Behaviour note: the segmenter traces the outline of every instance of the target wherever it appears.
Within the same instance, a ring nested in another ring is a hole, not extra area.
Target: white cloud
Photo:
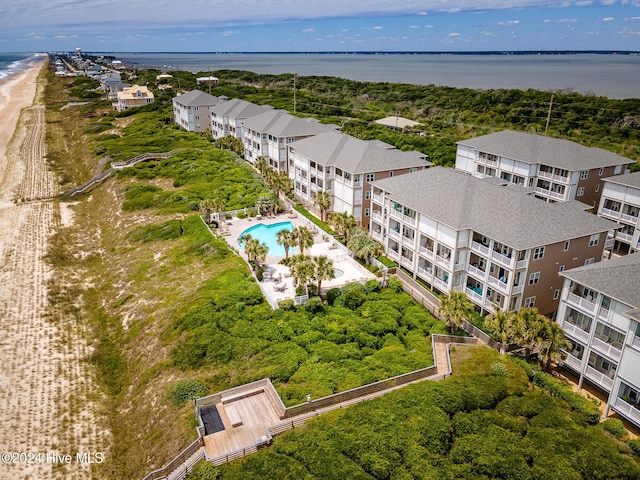
[[[411,25],[410,24],[409,29],[419,29],[422,27],[418,25]]]
[[[447,35],[449,37],[456,38],[454,37],[458,37],[462,35],[461,34],[457,32],[452,32]]]
[[[384,28],[381,26],[376,26],[372,27],[372,30],[381,30]]]
[[[615,18],[613,17],[606,17],[602,19],[603,22],[607,22],[615,20]]]
[[[593,1],[587,0],[583,1],[579,1],[575,2],[575,5],[579,7],[587,6],[591,6],[593,3]]]
[[[307,28],[302,31],[305,33],[311,33],[315,32],[315,29],[311,28]]]
[[[517,25],[521,22],[517,20],[511,20],[509,21],[504,21],[498,22],[498,25],[503,26],[512,26]]]

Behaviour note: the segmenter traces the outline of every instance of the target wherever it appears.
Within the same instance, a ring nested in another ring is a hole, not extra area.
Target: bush
[[[403,291],[403,287],[401,281],[395,277],[389,277],[388,280],[387,287],[391,290],[397,293],[399,293]]]
[[[294,301],[291,299],[281,301],[278,305],[278,308],[283,310],[286,311],[295,311],[296,307]]]
[[[192,398],[205,396],[208,392],[208,388],[205,384],[198,380],[181,380],[174,383],[169,389],[166,396],[167,400],[175,407],[181,407],[186,402]]]
[[[311,297],[303,306],[305,310],[310,313],[319,313],[324,311],[324,306],[320,297]]]
[[[341,289],[339,288],[331,288],[327,293],[326,298],[328,305],[333,306],[335,302],[335,301],[341,294]]]
[[[621,420],[616,418],[608,418],[601,423],[602,428],[617,438],[622,439],[626,437],[628,433]]]
[[[364,286],[366,294],[377,292],[381,291],[380,290],[380,282],[377,280],[374,279],[366,281]]]
[[[628,440],[627,443],[635,456],[640,457],[640,439],[631,439],[633,440]]]

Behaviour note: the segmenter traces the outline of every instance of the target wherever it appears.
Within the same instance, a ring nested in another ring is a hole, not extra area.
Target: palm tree
[[[259,156],[256,160],[254,164],[255,168],[257,169],[261,176],[265,177],[265,172],[267,171],[269,167],[266,160],[264,156]]]
[[[289,248],[294,247],[298,244],[292,231],[286,229],[282,229],[276,233],[276,240],[278,245],[283,245],[285,252],[285,260],[288,260],[289,256]]]
[[[545,319],[543,330],[543,340],[539,346],[540,349],[538,355],[543,367],[543,370],[549,372],[552,362],[555,362],[560,365],[564,359],[563,350],[571,348],[571,342],[566,338],[562,329],[559,324],[549,319]]]
[[[351,233],[347,247],[352,251],[354,257],[362,259],[366,261],[369,266],[371,257],[376,257],[380,255],[384,252],[384,247],[380,244],[369,237],[366,231],[362,229],[356,229]]]
[[[207,198],[202,200],[199,204],[199,210],[205,214],[205,222],[210,225],[211,222],[211,214],[215,209],[217,204],[215,202],[213,198]]]
[[[321,284],[322,280],[330,280],[335,278],[335,271],[333,261],[324,256],[313,257],[313,261],[315,269],[315,273],[314,275],[317,281],[317,294],[320,295],[321,291]]]
[[[326,222],[326,212],[331,206],[331,196],[328,192],[324,191],[318,191],[314,201],[315,205],[319,208],[321,215],[321,219]]]
[[[439,310],[439,313],[443,321],[451,328],[451,334],[454,334],[457,327],[461,322],[474,308],[472,303],[464,292],[460,291],[451,291],[448,296],[441,298]]]
[[[512,338],[520,347],[524,348],[525,358],[528,360],[540,341],[539,337],[541,333],[542,322],[545,318],[538,313],[537,309],[533,308],[522,309],[515,313],[512,320]]]
[[[299,254],[291,257],[290,268],[290,272],[296,283],[296,286],[302,286],[307,287],[308,285],[313,279],[315,275],[315,266],[313,260],[308,256],[301,254]]]
[[[270,187],[277,197],[286,194],[292,190],[293,186],[292,182],[288,175],[286,171],[277,172],[273,171],[274,173],[270,181]]]
[[[244,244],[244,250],[249,262],[254,262],[254,274],[258,272],[260,264],[265,259],[268,252],[268,248],[265,243],[260,243],[258,239],[253,237],[249,234],[246,234],[239,237],[239,241]]]
[[[277,205],[276,199],[274,195],[270,194],[262,195],[257,199],[255,206],[256,209],[260,215],[265,215],[269,213],[275,213]]]
[[[304,250],[311,247],[314,243],[314,238],[313,234],[306,226],[300,226],[295,229],[295,233],[294,233],[298,247],[300,248],[300,254],[304,254]]]
[[[501,343],[506,344],[508,343],[511,337],[512,329],[512,323],[513,315],[511,312],[500,309],[497,309],[495,313],[487,316],[485,319],[484,324],[485,328],[492,334],[498,337]]]
[[[332,212],[329,216],[329,220],[333,225],[336,232],[338,236],[342,236],[346,239],[344,241],[348,243],[349,233],[356,227],[357,223],[354,216],[345,212]]]

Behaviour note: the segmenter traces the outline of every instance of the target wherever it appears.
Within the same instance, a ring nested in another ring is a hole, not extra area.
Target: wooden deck
[[[218,403],[216,406],[225,426],[225,430],[205,436],[204,440],[206,452],[209,457],[215,457],[241,449],[267,439],[267,427],[281,422],[277,408],[273,405],[268,395],[263,392],[256,395],[252,395],[225,403]],[[237,424],[242,423],[235,427],[231,423]]]

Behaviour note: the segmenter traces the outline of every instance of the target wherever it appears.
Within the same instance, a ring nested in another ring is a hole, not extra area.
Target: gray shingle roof
[[[640,308],[640,252],[564,271],[561,275],[624,303],[635,309]],[[627,314],[636,315],[632,311]]]
[[[613,177],[603,178],[604,181],[626,186],[632,187],[640,189],[640,171],[636,172],[628,173],[622,175],[618,175]]]
[[[218,103],[218,104],[210,109],[212,113],[222,116],[228,116],[232,118],[237,118],[244,119],[264,112],[272,109],[274,107],[254,104],[254,103],[239,99],[234,99],[227,101]]]
[[[375,186],[389,192],[389,198],[430,217],[457,230],[470,229],[495,239],[518,250],[536,247],[603,232],[616,228],[617,224],[578,209],[575,205],[564,203],[550,204],[516,190],[497,185],[452,169],[441,167],[432,168],[373,182]]]
[[[265,133],[278,137],[292,137],[310,135],[316,135],[323,132],[337,129],[338,126],[322,124],[317,120],[310,118],[301,118],[294,116],[283,110],[270,110],[260,114],[250,117],[243,121],[244,126],[256,132]]]
[[[193,90],[191,91],[173,98],[174,101],[182,105],[189,106],[210,106],[217,105],[221,100],[220,98],[198,90]]]
[[[502,131],[457,142],[457,144],[471,147],[484,152],[532,164],[538,163],[574,171],[578,171],[609,166],[634,163],[632,160],[600,148],[589,147],[567,140],[509,130]]]
[[[366,173],[405,168],[424,167],[433,165],[425,159],[426,155],[419,152],[404,152],[396,149],[390,145],[377,140],[371,141],[365,141],[339,132],[331,131],[291,143],[293,149],[304,156],[321,164],[334,166],[352,173]]]

